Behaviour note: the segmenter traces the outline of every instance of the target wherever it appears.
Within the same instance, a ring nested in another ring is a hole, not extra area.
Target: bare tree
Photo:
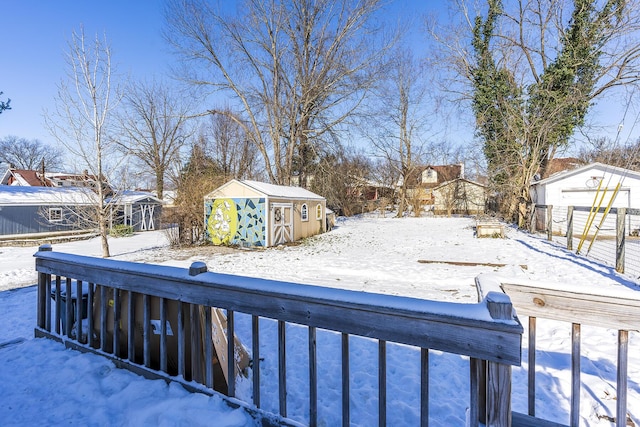
[[[370,139],[376,150],[376,154],[381,157],[396,170],[400,188],[398,198],[398,217],[402,217],[409,206],[416,205],[413,195],[408,193],[414,190],[420,166],[424,164],[425,137],[427,130],[427,112],[430,111],[425,102],[427,94],[423,70],[409,49],[403,49],[396,52],[389,64],[387,80],[380,90],[380,110],[371,118],[376,122],[368,124]],[[420,211],[413,210],[419,217]]]
[[[267,176],[273,182],[288,185],[293,175],[298,175],[301,185],[305,185],[308,169],[326,134],[336,130],[358,108],[370,89],[379,69],[378,63],[390,45],[381,39],[382,31],[371,18],[380,10],[382,2],[378,0],[351,1],[345,0],[321,0],[277,1],[247,0],[238,9],[243,14],[227,16],[209,2],[202,0],[182,0],[171,2],[167,10],[169,24],[168,37],[187,64],[183,78],[207,91],[219,90],[229,95],[242,115],[231,115],[258,149],[263,159]]]
[[[165,177],[172,163],[179,161],[181,151],[191,133],[187,126],[188,108],[182,98],[164,84],[155,81],[150,83],[142,82],[134,82],[129,84],[123,99],[124,108],[119,120],[121,138],[116,137],[115,142],[126,154],[130,154],[140,161],[146,170],[144,171],[153,175],[158,198],[162,199],[165,186]]]
[[[88,43],[81,28],[80,32],[73,31],[67,55],[68,74],[66,79],[61,82],[56,99],[56,112],[49,116],[45,115],[45,122],[53,135],[80,163],[97,181],[95,188],[97,199],[92,208],[94,222],[99,230],[103,257],[110,257],[108,240],[109,222],[113,204],[116,200],[110,190],[108,177],[117,165],[111,162],[120,157],[114,155],[116,146],[108,136],[108,122],[119,99],[118,92],[112,82],[111,50],[105,38],[101,40],[97,35],[92,44]]]
[[[199,241],[202,237],[205,229],[202,214],[204,196],[224,183],[223,176],[215,160],[205,153],[206,141],[200,136],[192,146],[188,161],[181,169],[176,181],[177,185],[177,196],[174,202],[175,207],[172,211],[170,221],[177,225],[177,236],[175,230],[169,230],[169,239],[171,244],[175,246],[186,245],[191,245]]]
[[[25,138],[21,138],[14,136],[8,136],[0,140],[0,161],[7,163],[18,169],[33,170],[42,166],[43,162],[46,169],[57,170],[63,157],[61,149],[47,145],[36,139],[29,140]]]
[[[483,8],[473,10],[470,2],[459,0],[453,2],[452,17],[459,19],[446,28],[430,22],[430,33],[437,42],[431,51],[432,62],[442,65],[443,87],[456,101],[462,101],[465,107],[472,106],[479,136],[483,143],[491,185],[503,195],[503,214],[522,225],[526,224],[530,200],[529,187],[533,175],[545,175],[547,166],[558,150],[562,150],[570,145],[575,131],[584,125],[589,109],[604,93],[640,82],[640,4],[637,0],[623,1],[566,0],[501,2],[494,0],[474,4]]]
[[[367,191],[371,184],[372,165],[370,160],[363,154],[350,149],[342,147],[331,151],[326,151],[320,154],[320,160],[314,165],[313,178],[310,182],[310,189],[315,192],[324,196],[327,200],[327,206],[343,215],[349,216],[357,213],[361,213],[367,201]]]
[[[259,152],[246,133],[245,127],[238,124],[237,114],[228,109],[222,109],[222,114],[212,114],[209,121],[202,127],[202,138],[207,144],[205,151],[216,163],[224,181],[234,178],[239,179],[254,179],[260,176],[262,171]]]

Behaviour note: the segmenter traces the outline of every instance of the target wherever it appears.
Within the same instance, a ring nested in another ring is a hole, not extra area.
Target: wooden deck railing
[[[569,426],[576,427],[580,426],[581,362],[581,330],[583,325],[608,328],[618,330],[616,392],[616,409],[615,426],[626,427],[628,408],[627,401],[628,379],[628,352],[629,332],[640,330],[640,295],[635,297],[631,291],[626,297],[615,297],[596,292],[570,292],[536,283],[502,281],[498,278],[480,277],[480,281],[502,282],[499,285],[510,298],[519,316],[528,316],[528,346],[526,350],[528,355],[528,415],[514,413],[514,423],[521,425],[538,425],[559,426],[560,424],[543,421],[536,417],[535,405],[536,401],[536,323],[539,318],[571,323],[571,389]]]
[[[512,311],[510,299],[490,282],[479,287],[479,304],[457,304],[359,292],[207,272],[205,263],[195,263],[188,269],[94,258],[54,252],[45,244],[35,255],[39,277],[36,336],[54,338],[78,350],[95,352],[112,359],[117,366],[124,367],[149,377],[181,382],[191,390],[212,393],[218,382],[211,333],[212,308],[223,308],[226,313],[226,337],[235,337],[234,312],[252,315],[251,366],[254,400],[241,404],[266,426],[274,417],[260,409],[260,344],[259,325],[261,319],[274,319],[278,326],[278,366],[279,413],[275,415],[276,424],[288,425],[287,391],[286,323],[305,325],[308,330],[308,348],[295,350],[309,353],[309,425],[318,425],[318,386],[316,346],[316,329],[335,331],[342,335],[342,424],[348,426],[350,421],[350,400],[349,339],[351,334],[378,340],[379,425],[386,425],[387,398],[386,391],[386,344],[391,341],[421,348],[420,425],[427,426],[429,422],[429,350],[436,350],[470,357],[469,409],[471,425],[511,426],[511,366],[520,364],[523,328]],[[229,374],[225,395],[237,398],[235,391],[236,355],[233,345],[228,345],[228,355],[217,355]],[[67,299],[63,309],[60,303],[76,292],[76,307]],[[87,310],[86,324],[72,320],[81,318]],[[204,387],[194,387],[194,381],[201,383]],[[80,296],[86,291],[86,302]]]

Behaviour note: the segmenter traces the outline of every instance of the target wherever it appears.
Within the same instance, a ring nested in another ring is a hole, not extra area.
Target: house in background
[[[78,216],[81,210],[86,209],[96,202],[95,193],[89,189],[75,188],[56,188],[37,186],[33,187],[27,186],[6,186],[0,186],[0,236],[76,231],[85,229],[87,224],[82,224]]]
[[[298,187],[283,186],[248,180],[242,181],[233,179],[204,197],[204,217],[207,239],[217,245],[232,245],[266,247],[292,242],[327,231],[326,214],[326,202],[325,198],[305,189]]]
[[[432,189],[433,213],[440,215],[444,214],[449,215],[455,214],[464,215],[470,215],[485,214],[487,199],[487,189],[485,185],[462,178],[456,178],[445,182]]]
[[[82,173],[45,172],[34,170],[27,170],[9,168],[4,173],[0,179],[0,185],[18,186],[47,187],[84,187],[97,188],[98,184],[98,180],[96,176],[89,174],[86,170]]]
[[[485,185],[465,178],[464,163],[448,165],[433,165],[418,167],[407,177],[407,196],[414,206],[421,205],[428,211],[432,211],[436,214],[463,214],[468,215],[485,213],[487,196]]]
[[[595,204],[605,208],[610,204],[613,207],[640,208],[640,172],[600,163],[592,163],[577,168],[565,170],[538,181],[533,182],[530,187],[530,192],[533,203],[539,205],[552,205],[554,210],[565,209],[569,206],[591,207]],[[615,228],[615,215],[609,215],[601,228],[600,234],[610,234]],[[536,214],[536,224],[539,229],[544,229],[547,222],[545,209],[537,209]],[[553,224],[553,232],[562,234],[566,233],[566,221],[559,220]],[[620,184],[617,194],[613,199],[615,188]]]
[[[87,231],[96,228],[93,219],[94,206],[98,203],[98,197],[91,187],[61,187],[0,185],[0,236],[20,236],[37,234],[44,235],[55,233],[75,233],[79,231]],[[160,228],[160,220],[162,201],[147,193],[131,192],[124,192],[110,201],[114,203],[110,220],[111,227],[117,224],[131,225],[135,231],[146,231]]]

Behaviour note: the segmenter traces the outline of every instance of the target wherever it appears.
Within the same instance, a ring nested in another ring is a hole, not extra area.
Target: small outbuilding
[[[534,182],[529,189],[533,203],[537,205],[552,205],[555,213],[570,206],[577,207],[591,207],[595,204],[604,208],[610,206],[616,208],[639,208],[638,202],[640,195],[640,172],[595,162],[590,164],[556,173],[544,179]],[[545,209],[536,210],[536,223],[542,228],[547,222]],[[566,221],[554,221],[554,233],[566,233]],[[615,230],[615,217],[611,215],[603,226],[603,231],[610,230]],[[618,192],[614,191],[619,185]]]
[[[163,202],[152,194],[147,192],[133,191],[123,191],[117,195],[113,201],[114,205],[118,211],[117,215],[113,215],[113,221],[117,224],[122,224],[132,226],[135,232],[156,230],[161,228],[160,224],[162,212]]]
[[[96,203],[95,193],[87,188],[77,188],[71,187],[63,188],[18,186],[0,185],[0,236],[60,232],[67,231],[82,230],[84,224],[77,220],[79,211]]]
[[[283,186],[248,180],[241,181],[233,179],[205,196],[204,205],[204,216],[207,238],[216,245],[232,245],[266,247],[292,242],[325,232],[327,228],[326,215],[326,199],[308,190],[299,187]]]

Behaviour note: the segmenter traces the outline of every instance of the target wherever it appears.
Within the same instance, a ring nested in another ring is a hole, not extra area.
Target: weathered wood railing
[[[570,426],[577,427],[580,423],[581,351],[580,340],[582,325],[602,327],[618,330],[616,397],[616,409],[615,426],[620,427],[627,427],[628,351],[629,331],[640,331],[640,296],[631,290],[615,297],[599,292],[572,292],[557,289],[553,286],[535,283],[508,281],[495,277],[480,277],[486,282],[494,281],[494,286],[499,285],[510,298],[519,316],[528,316],[528,402],[528,417],[514,413],[514,423],[521,425],[544,425],[535,417],[536,387],[536,324],[538,318],[567,322],[571,324],[571,371]],[[544,422],[546,426],[559,426],[560,424]]]
[[[118,365],[150,377],[159,377],[180,382],[193,390],[213,393],[215,383],[210,326],[212,307],[226,309],[226,337],[234,337],[234,312],[252,315],[252,361],[253,401],[242,404],[265,425],[274,418],[260,409],[260,347],[259,324],[261,318],[274,319],[278,324],[279,414],[275,414],[276,423],[287,424],[286,323],[305,325],[309,331],[308,350],[309,370],[309,425],[318,424],[316,329],[336,331],[342,335],[342,425],[350,425],[349,336],[355,335],[378,340],[379,425],[386,426],[386,347],[387,341],[421,347],[420,425],[427,426],[429,422],[429,350],[436,350],[470,357],[470,419],[472,425],[511,426],[510,392],[511,386],[511,365],[520,365],[522,326],[512,312],[509,298],[497,288],[484,286],[479,290],[480,302],[476,304],[458,304],[335,289],[207,272],[204,263],[194,263],[190,269],[108,260],[54,252],[45,245],[35,255],[39,279],[36,335],[57,339],[76,349],[95,352],[111,358]],[[235,347],[230,344],[226,357],[228,380],[227,396],[235,397]],[[159,361],[154,361],[152,328],[155,324],[159,331]],[[159,299],[159,322],[151,324],[151,298]],[[74,308],[67,298],[64,311],[60,309],[61,291],[72,297],[75,288],[77,303]],[[175,372],[168,366],[167,353],[177,353]],[[87,305],[86,332],[81,321],[73,328],[73,318],[81,319]],[[177,305],[177,319],[169,319],[168,304]],[[141,318],[144,326],[140,336],[133,327]],[[169,343],[170,331],[176,331],[177,341]],[[81,296],[85,287],[87,294],[87,302]],[[194,381],[202,383],[204,387],[193,387]],[[205,315],[205,324],[198,320]],[[200,365],[204,371],[196,373]]]

